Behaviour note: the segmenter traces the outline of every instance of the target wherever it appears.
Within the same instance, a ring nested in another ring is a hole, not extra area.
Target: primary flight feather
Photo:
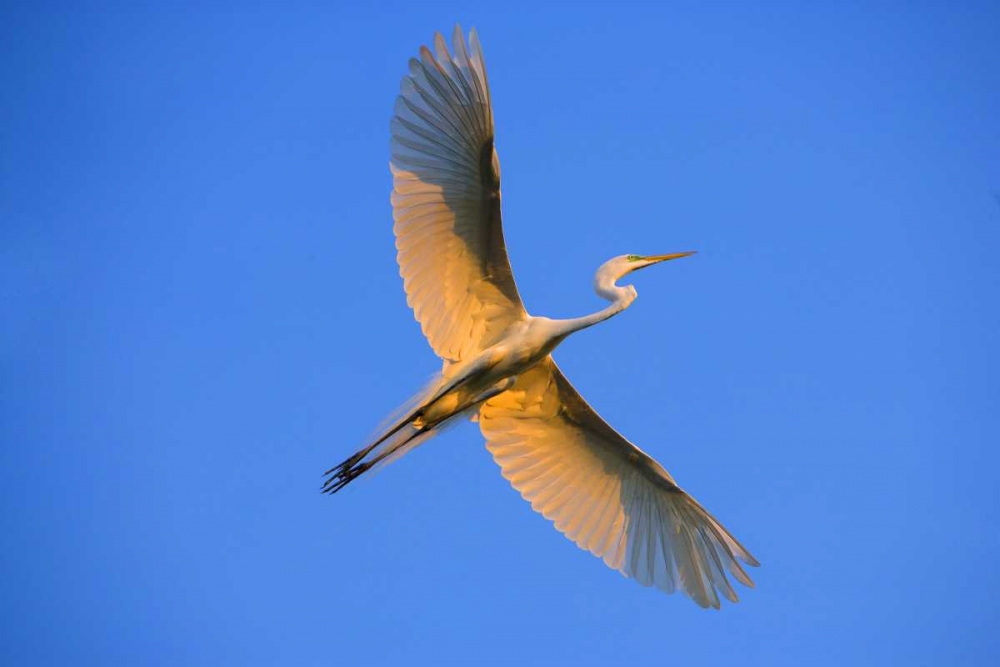
[[[569,335],[607,319],[626,309],[638,295],[633,286],[617,286],[617,281],[635,270],[693,253],[652,256],[622,255],[609,260],[595,273],[594,290],[611,305],[589,316],[564,320],[532,316],[525,311],[514,282],[501,227],[500,167],[494,143],[493,115],[483,53],[474,29],[467,45],[459,26],[455,26],[451,52],[441,33],[435,35],[433,49],[423,46],[402,80],[391,123],[394,227],[398,262],[409,304],[434,351],[443,361],[442,371],[397,413],[367,446],[330,471],[323,490],[332,494],[372,467],[393,461],[439,432],[446,425],[462,418],[477,419],[490,452],[513,487],[572,541],[637,582],[669,592],[681,589],[702,607],[720,607],[720,597],[738,601],[728,576],[748,586],[754,585],[740,563],[759,564],[721,524],[678,485],[662,466],[618,433],[591,408],[560,371],[549,353]]]

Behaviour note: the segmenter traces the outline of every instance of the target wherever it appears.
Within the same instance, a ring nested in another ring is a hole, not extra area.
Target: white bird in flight
[[[391,123],[392,201],[398,263],[408,301],[432,348],[443,361],[443,370],[419,393],[399,409],[370,444],[328,472],[323,492],[335,493],[370,468],[395,460],[459,419],[477,420],[492,455],[513,487],[568,538],[626,576],[670,593],[680,588],[702,607],[720,607],[720,595],[735,603],[738,598],[725,573],[747,586],[754,586],[739,561],[756,567],[758,561],[706,510],[680,487],[663,467],[606,423],[569,383],[550,354],[568,336],[623,312],[638,297],[634,286],[615,283],[635,270],[693,254],[689,252],[655,256],[621,255],[606,261],[595,273],[594,290],[611,305],[589,316],[563,320],[529,315],[522,304],[511,272],[501,225],[500,176],[490,96],[483,55],[476,31],[471,31],[467,48],[460,26],[455,27],[451,54],[441,33],[435,35],[433,50],[423,46],[402,80]]]

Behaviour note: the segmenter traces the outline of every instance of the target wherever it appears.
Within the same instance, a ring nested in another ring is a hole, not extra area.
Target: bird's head
[[[635,255],[622,255],[612,258],[600,266],[595,274],[594,285],[596,292],[604,298],[614,301],[625,296],[629,302],[637,296],[633,286],[621,287],[617,286],[616,282],[628,274],[643,268],[666,261],[686,257],[696,253],[692,251],[670,254],[649,256]],[[629,294],[625,295],[626,290]]]
[[[695,254],[695,250],[678,253],[662,255],[646,256],[630,254],[617,256],[609,260],[599,267],[596,276],[596,282],[601,283],[606,281],[612,284],[626,275],[643,268],[670,260],[682,258]]]

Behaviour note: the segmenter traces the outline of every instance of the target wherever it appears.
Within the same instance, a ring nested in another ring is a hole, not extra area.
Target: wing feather
[[[494,143],[493,117],[483,56],[475,30],[470,35],[470,46],[467,50],[460,27],[456,26],[450,54],[444,36],[435,34],[433,48],[421,47],[418,58],[409,59],[409,74],[403,78],[390,125],[392,157],[390,163],[394,186],[392,197],[398,262],[409,304],[435,352],[448,362],[466,359],[497,341],[510,324],[526,316],[512,276],[503,236],[500,209],[500,173]]]
[[[489,448],[503,474],[536,511],[554,522],[556,528],[579,546],[604,560],[608,565],[645,586],[655,586],[667,592],[683,590],[702,607],[720,607],[720,596],[734,602],[738,599],[725,573],[748,586],[753,585],[738,561],[755,566],[759,564],[720,523],[678,485],[658,463],[618,434],[584,401],[549,357],[521,375],[509,390],[490,399],[480,409],[479,423]]]

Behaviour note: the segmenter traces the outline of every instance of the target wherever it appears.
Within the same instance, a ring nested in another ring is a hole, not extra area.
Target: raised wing
[[[715,518],[678,486],[665,469],[609,426],[583,399],[549,357],[519,377],[511,389],[489,400],[481,407],[479,424],[490,449],[504,476],[536,510],[555,523],[555,527],[582,548],[603,559],[607,565],[647,586],[654,585],[668,593],[681,588],[702,607],[720,607],[719,594],[735,603],[738,598],[726,576],[726,571],[746,586],[754,586],[738,561],[755,566],[759,564]]]
[[[453,56],[439,32],[434,39],[435,52],[422,46],[419,59],[409,60],[409,74],[403,78],[391,125],[392,143],[391,169],[394,177],[393,205],[398,263],[408,301],[434,351],[445,360],[455,362],[471,356],[494,343],[511,323],[526,316],[512,276],[501,227],[499,162],[494,146],[493,116],[483,56],[475,30],[470,33],[470,56],[458,25],[453,35]]]

